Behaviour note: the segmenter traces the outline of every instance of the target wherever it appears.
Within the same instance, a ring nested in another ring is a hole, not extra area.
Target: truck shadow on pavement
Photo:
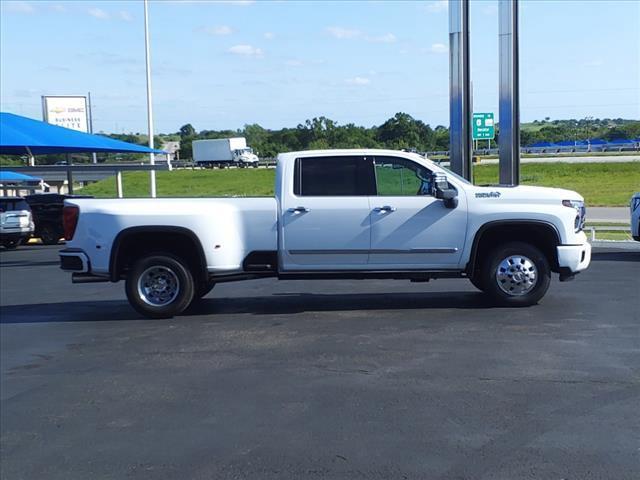
[[[640,262],[640,251],[615,251],[613,252],[597,252],[592,254],[592,261],[618,261],[629,262],[633,261]]]
[[[455,309],[485,309],[494,307],[481,292],[425,292],[421,293],[365,294],[325,294],[289,293],[247,297],[215,297],[205,298],[193,305],[179,317],[174,318],[198,316],[239,314],[268,315],[288,315],[318,312],[408,310]],[[68,322],[119,321],[140,320],[157,321],[143,318],[133,310],[125,300],[108,300],[108,301],[74,302],[1,306],[0,324]]]

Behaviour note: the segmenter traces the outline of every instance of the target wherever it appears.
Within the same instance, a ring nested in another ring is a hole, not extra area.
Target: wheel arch
[[[558,268],[557,251],[556,247],[561,244],[561,236],[556,226],[551,221],[523,219],[521,220],[498,220],[485,223],[475,232],[469,259],[465,269],[468,276],[473,277],[482,253],[500,243],[505,243],[511,241],[523,241],[540,248],[548,259],[552,271],[557,272]]]
[[[193,271],[194,280],[203,281],[208,280],[207,262],[203,247],[197,235],[190,229],[183,227],[161,226],[143,226],[131,227],[124,229],[117,234],[112,244],[109,262],[109,275],[111,281],[116,282],[121,279],[132,258],[128,254],[142,252],[150,252],[156,250],[162,250],[174,254],[188,262]]]

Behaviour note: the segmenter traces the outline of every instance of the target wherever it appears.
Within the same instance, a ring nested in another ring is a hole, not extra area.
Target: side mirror
[[[442,175],[434,175],[433,185],[434,187],[434,196],[438,199],[443,200],[445,208],[456,208],[458,204],[458,198],[457,200],[458,193],[456,189],[450,187],[448,182],[446,176]]]

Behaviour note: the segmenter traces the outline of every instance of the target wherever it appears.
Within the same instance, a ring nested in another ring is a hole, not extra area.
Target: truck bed
[[[242,270],[242,262],[249,253],[255,251],[277,251],[277,203],[273,197],[242,197],[238,198],[189,198],[145,199],[79,199],[69,200],[64,204],[78,206],[81,213],[73,240],[67,243],[67,248],[78,248],[92,253],[92,271],[98,274],[108,274],[111,248],[117,236],[128,229],[141,229],[158,226],[190,230],[201,243],[206,257],[208,270],[212,273],[234,273]]]

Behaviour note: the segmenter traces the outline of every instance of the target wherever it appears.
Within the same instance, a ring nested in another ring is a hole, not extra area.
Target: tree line
[[[312,149],[361,148],[414,149],[421,152],[448,151],[449,147],[449,128],[442,125],[433,127],[403,112],[399,112],[379,126],[367,128],[350,123],[342,125],[324,116],[307,120],[293,128],[286,128],[275,130],[266,129],[257,124],[250,124],[236,130],[203,130],[198,133],[191,124],[184,125],[170,138],[181,141],[180,158],[187,159],[192,157],[191,143],[195,140],[225,138],[236,136],[245,137],[249,146],[262,158],[274,157],[281,152]],[[588,118],[577,120],[553,120],[547,118],[521,126],[521,145],[525,146],[544,141],[554,143],[559,141],[598,138],[609,141],[617,139],[633,139],[640,138],[640,121],[620,119],[600,119]],[[492,148],[497,147],[499,124],[496,129],[496,137],[491,143]],[[488,144],[482,140],[483,147]]]
[[[249,124],[240,129],[232,130],[202,130],[198,132],[191,124],[183,125],[177,132],[155,135],[154,140],[157,149],[169,141],[180,141],[180,159],[187,160],[192,158],[192,144],[193,140],[235,137],[245,137],[248,143],[261,158],[271,158],[282,152],[314,149],[361,148],[412,149],[421,152],[447,151],[449,147],[449,128],[442,125],[432,126],[403,112],[399,112],[379,126],[365,127],[350,123],[343,125],[323,116],[307,120],[293,128],[267,129],[257,124]],[[608,141],[619,139],[640,139],[640,120],[586,118],[582,119],[552,120],[548,118],[521,125],[521,146],[527,146],[539,142],[571,141],[598,138]],[[143,145],[148,144],[147,135],[139,133],[119,134],[104,134],[112,138]],[[124,154],[112,155],[98,154],[99,161],[142,161],[147,156],[136,154]],[[66,159],[64,155],[38,156],[38,164],[47,164]],[[0,164],[19,164],[24,162],[20,158],[0,156]],[[89,155],[73,155],[72,162],[88,161]],[[499,125],[496,127],[496,137],[491,143],[492,148],[496,148],[499,135]],[[487,146],[487,141],[481,141],[481,147]]]

